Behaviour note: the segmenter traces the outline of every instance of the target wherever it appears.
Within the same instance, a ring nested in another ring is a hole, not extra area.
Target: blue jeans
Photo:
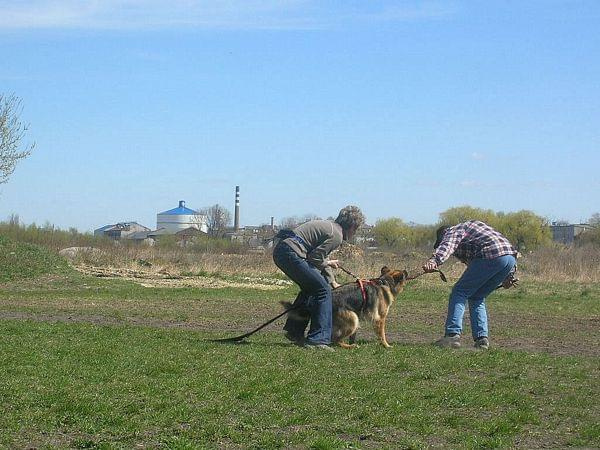
[[[330,344],[332,331],[332,295],[330,286],[318,269],[312,266],[285,243],[281,242],[274,248],[273,258],[276,265],[291,279],[300,287],[301,291],[293,304],[304,303],[310,314],[310,327],[306,339],[307,344]],[[289,318],[284,328],[291,334],[299,337],[303,336],[307,323]]]
[[[466,303],[469,303],[470,320],[473,338],[488,336],[488,326],[485,298],[501,284],[516,264],[516,258],[510,254],[492,259],[474,259],[454,286],[449,299],[448,312],[445,327],[445,334],[461,334],[463,317]]]

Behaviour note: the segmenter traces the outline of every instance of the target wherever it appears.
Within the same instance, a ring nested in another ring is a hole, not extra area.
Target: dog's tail
[[[296,320],[305,320],[310,318],[310,314],[306,308],[302,306],[298,308],[294,308],[294,306],[291,302],[287,301],[280,301],[280,303],[285,309],[289,311],[288,316],[289,317]]]

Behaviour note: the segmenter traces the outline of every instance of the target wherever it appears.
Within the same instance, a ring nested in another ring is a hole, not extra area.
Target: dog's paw
[[[336,344],[345,349],[354,349],[359,348],[359,345],[357,344],[348,344],[344,342],[339,342]]]

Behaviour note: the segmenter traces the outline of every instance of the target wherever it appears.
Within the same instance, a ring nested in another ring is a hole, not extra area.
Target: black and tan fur
[[[364,300],[360,287],[357,282],[345,284],[333,290],[333,322],[332,339],[333,343],[344,348],[353,348],[357,345],[345,342],[349,337],[353,343],[355,334],[359,327],[359,319],[370,320],[381,343],[386,348],[390,347],[385,335],[385,325],[390,306],[395,300],[406,284],[408,273],[404,270],[393,270],[384,266],[381,270],[381,276],[370,280],[366,280],[364,287],[366,294],[366,301]],[[291,316],[305,321],[309,316],[307,310],[301,308],[290,312]],[[281,302],[286,308],[290,308],[292,303],[286,302]]]

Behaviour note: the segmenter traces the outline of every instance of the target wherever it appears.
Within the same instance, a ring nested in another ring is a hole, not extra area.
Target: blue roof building
[[[185,201],[181,200],[180,199],[178,207],[157,214],[157,230],[163,229],[163,234],[174,234],[180,231],[190,228],[195,228],[206,233],[208,229],[206,217],[202,214],[185,206]]]
[[[196,211],[185,207],[185,201],[181,200],[179,202],[179,206],[176,208],[170,209],[170,210],[158,213],[158,215],[196,215],[199,213]]]

